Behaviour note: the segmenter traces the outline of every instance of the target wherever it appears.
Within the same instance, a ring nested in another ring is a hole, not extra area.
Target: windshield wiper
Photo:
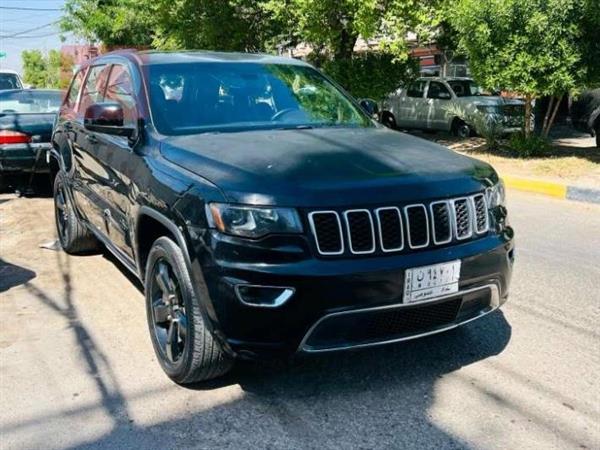
[[[278,129],[283,130],[304,130],[313,129],[313,126],[309,125],[296,125],[294,126],[290,126],[278,128]]]

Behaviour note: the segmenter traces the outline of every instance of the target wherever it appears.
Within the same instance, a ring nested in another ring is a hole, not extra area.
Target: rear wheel
[[[56,177],[54,183],[54,194],[55,218],[58,236],[62,247],[67,253],[74,254],[86,253],[98,250],[100,244],[93,235],[78,219],[69,196],[63,174],[59,173]]]
[[[201,312],[201,306],[195,295],[182,251],[174,241],[167,237],[161,237],[154,242],[148,257],[145,281],[145,291],[148,323],[154,350],[165,373],[177,383],[184,384],[206,380],[218,377],[230,370],[233,364],[233,358],[227,354],[208,329]]]

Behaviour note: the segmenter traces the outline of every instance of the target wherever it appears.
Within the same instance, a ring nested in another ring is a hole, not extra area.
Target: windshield
[[[149,66],[147,74],[150,94],[150,101],[154,123],[160,133],[169,135],[266,129],[338,126],[343,127],[364,127],[373,126],[369,118],[341,92],[315,69],[306,66],[250,63],[211,62],[156,65]]]
[[[490,95],[484,92],[482,88],[476,84],[473,80],[449,80],[448,83],[458,98],[459,97],[473,96],[477,96]]]
[[[21,89],[23,87],[17,75],[10,73],[0,73],[0,90]]]
[[[57,112],[61,105],[63,96],[62,91],[24,90],[12,91],[0,92],[0,113],[36,114],[43,113],[52,113]]]

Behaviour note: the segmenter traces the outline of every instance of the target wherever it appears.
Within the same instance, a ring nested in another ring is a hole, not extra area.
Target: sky
[[[0,69],[11,69],[22,73],[21,56],[22,50],[38,49],[44,52],[53,49],[60,49],[61,43],[58,26],[52,23],[60,19],[65,0],[0,0],[0,52],[6,52],[7,56],[0,58]],[[74,37],[67,36],[67,43],[73,43]],[[19,10],[10,8],[28,8],[32,10]],[[43,11],[39,9],[50,9],[53,11]],[[39,29],[31,30],[40,27]]]

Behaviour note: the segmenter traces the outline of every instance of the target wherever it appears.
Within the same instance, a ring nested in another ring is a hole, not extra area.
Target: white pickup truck
[[[448,110],[451,104],[457,105],[468,114],[482,114],[498,116],[501,120],[504,132],[508,133],[519,131],[522,126],[524,115],[524,101],[484,94],[482,89],[470,78],[448,78],[429,77],[417,79],[406,88],[399,88],[384,101],[380,121],[391,128],[433,130],[448,131],[460,137],[468,137],[474,132],[473,127]]]

